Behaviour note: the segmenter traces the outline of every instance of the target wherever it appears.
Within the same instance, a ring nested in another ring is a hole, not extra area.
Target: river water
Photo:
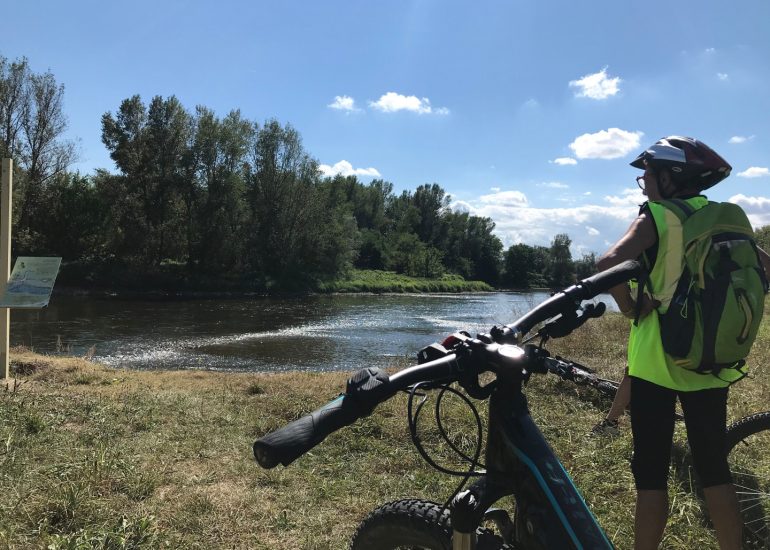
[[[167,299],[145,300],[72,296],[55,296],[44,310],[13,310],[11,316],[11,344],[26,346],[43,353],[63,353],[80,356],[92,353],[95,360],[116,367],[144,369],[202,369],[252,371],[317,370],[354,370],[363,366],[387,366],[407,359],[412,360],[419,349],[457,330],[467,330],[473,334],[488,331],[493,325],[509,323],[549,296],[545,293],[500,293],[469,294],[322,295],[291,298],[254,297],[233,299]],[[613,300],[604,299],[609,308]]]

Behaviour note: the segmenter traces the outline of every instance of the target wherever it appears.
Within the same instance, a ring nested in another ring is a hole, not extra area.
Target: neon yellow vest
[[[730,370],[720,372],[721,379],[709,374],[698,374],[676,365],[672,359],[665,354],[661,343],[658,311],[653,311],[636,325],[631,325],[628,348],[628,369],[630,375],[646,380],[664,387],[680,391],[694,391],[710,388],[727,387],[730,381],[740,379],[740,373]],[[683,251],[681,223],[676,215],[657,202],[649,201],[647,206],[653,218],[658,235],[657,252],[654,264],[649,274],[649,285],[653,298],[660,301],[661,305],[658,309],[662,314],[667,311],[683,266]],[[694,209],[702,208],[709,201],[701,195],[685,200]]]

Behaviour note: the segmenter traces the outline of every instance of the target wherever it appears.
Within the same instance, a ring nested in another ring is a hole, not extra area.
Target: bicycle
[[[463,482],[446,505],[415,499],[394,501],[375,510],[358,526],[350,547],[355,550],[382,550],[400,548],[450,549],[455,550],[529,548],[614,548],[529,413],[523,386],[533,374],[543,374],[565,368],[566,361],[550,356],[543,346],[525,342],[525,337],[537,324],[546,323],[537,333],[553,339],[568,335],[588,320],[604,313],[604,304],[580,304],[635,276],[640,268],[636,262],[626,262],[558,292],[512,324],[494,328],[474,338],[459,332],[443,343],[426,347],[418,356],[418,364],[390,375],[377,368],[363,368],[350,377],[345,393],[314,412],[258,439],[254,444],[254,456],[262,467],[286,466],[320,443],[326,436],[372,412],[376,406],[402,391],[409,391],[408,409],[410,433],[419,452],[431,465],[446,473],[463,476]],[[471,457],[447,441],[471,465],[466,472],[448,471],[431,460],[418,440],[416,424],[424,400],[414,408],[414,399],[429,389],[439,389],[436,411],[445,392],[452,392],[470,405],[477,422],[478,446]],[[484,466],[480,471],[482,423],[476,410],[469,398],[489,401]],[[492,506],[500,499],[511,494],[515,500],[514,515]],[[479,376],[491,372],[495,379],[482,386]],[[745,433],[753,433],[756,423],[743,424]],[[466,490],[461,489],[471,478],[477,478]],[[495,532],[481,524],[494,523]],[[464,393],[449,386],[457,382]]]

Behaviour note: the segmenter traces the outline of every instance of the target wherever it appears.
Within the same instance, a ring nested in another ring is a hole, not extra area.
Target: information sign
[[[57,276],[61,262],[61,257],[18,257],[14,266],[6,287],[5,293],[0,298],[0,308],[42,308],[48,305],[55,280]]]

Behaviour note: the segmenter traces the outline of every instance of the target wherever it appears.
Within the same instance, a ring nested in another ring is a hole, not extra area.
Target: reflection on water
[[[93,346],[95,360],[115,366],[131,368],[195,368],[268,371],[291,370],[352,370],[369,365],[384,366],[415,355],[416,351],[456,330],[487,331],[492,325],[510,322],[547,297],[545,293],[486,293],[453,295],[330,295],[291,298],[258,298],[195,300],[127,300],[86,297],[55,296],[45,310],[12,310],[11,345],[23,344],[40,352],[57,352],[57,342],[74,355],[84,355]]]

